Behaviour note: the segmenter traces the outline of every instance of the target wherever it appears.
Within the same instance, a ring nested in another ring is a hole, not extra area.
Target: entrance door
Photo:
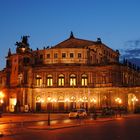
[[[58,104],[58,108],[59,112],[64,112],[64,102],[59,102]]]
[[[76,102],[70,102],[70,111],[74,109],[76,109]]]
[[[41,112],[41,104],[42,103],[38,102],[36,104],[36,112]]]

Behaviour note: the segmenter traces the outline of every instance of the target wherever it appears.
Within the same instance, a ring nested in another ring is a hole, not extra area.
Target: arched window
[[[64,75],[62,74],[60,74],[58,78],[58,86],[64,86]]]
[[[88,75],[84,74],[83,73],[81,82],[82,86],[87,86],[87,76]]]
[[[52,75],[48,75],[47,78],[47,86],[53,86],[53,79]]]
[[[70,77],[70,86],[76,86],[76,75],[75,74],[71,74]]]
[[[36,78],[36,86],[41,86],[42,84],[42,79],[41,75],[38,75],[37,73]]]

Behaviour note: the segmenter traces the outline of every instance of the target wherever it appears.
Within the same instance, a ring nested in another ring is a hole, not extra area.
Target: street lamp
[[[137,102],[138,100],[136,97],[136,96],[132,98],[132,102]]]
[[[95,104],[97,101],[95,98],[92,98],[91,101],[92,102]]]
[[[115,100],[115,101],[118,105],[119,106],[122,102],[122,98],[121,100],[118,96]]]
[[[50,120],[51,122],[50,115],[51,111],[49,110],[51,109],[50,104],[52,99],[49,95],[47,98],[48,104],[48,126],[50,126]]]

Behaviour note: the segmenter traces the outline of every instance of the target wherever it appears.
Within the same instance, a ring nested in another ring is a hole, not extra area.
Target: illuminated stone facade
[[[0,73],[0,87],[1,91],[5,94],[3,106],[3,110],[12,112],[15,111],[28,111],[28,108],[33,111],[46,111],[50,110],[53,112],[65,112],[69,111],[74,108],[85,108],[89,111],[94,107],[98,108],[107,107],[115,107],[119,105],[127,107],[130,111],[134,110],[135,106],[139,104],[140,96],[140,72],[139,68],[134,65],[130,65],[126,60],[123,64],[119,62],[119,55],[120,55],[118,50],[115,51],[110,48],[101,42],[101,39],[99,38],[95,41],[91,41],[75,38],[71,32],[70,37],[66,40],[52,47],[45,47],[42,49],[32,50],[28,43],[28,36],[23,36],[21,42],[16,42],[16,53],[11,53],[10,48],[6,60],[6,67]]]

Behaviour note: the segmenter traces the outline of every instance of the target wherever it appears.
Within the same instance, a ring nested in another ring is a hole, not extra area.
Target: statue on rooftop
[[[28,40],[29,36],[23,36],[22,35],[21,40],[20,42],[16,42],[16,44],[15,44],[17,47],[16,51],[19,53],[22,52],[29,52],[30,50]]]
[[[22,43],[23,43],[29,46],[28,42],[28,38],[31,36],[24,36],[20,37],[22,38]]]
[[[19,42],[16,42],[15,46],[16,45],[18,47],[28,46],[29,48],[29,45],[28,40],[29,36],[22,36],[21,39],[23,41]]]

